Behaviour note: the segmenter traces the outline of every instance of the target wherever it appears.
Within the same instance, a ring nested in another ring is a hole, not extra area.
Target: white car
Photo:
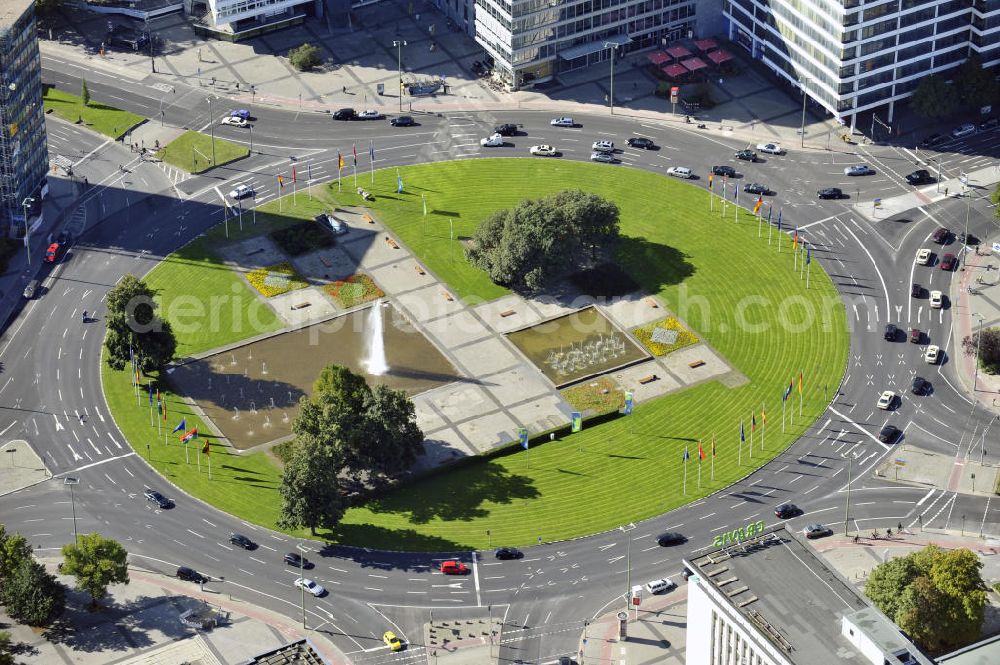
[[[955,138],[962,138],[970,135],[976,132],[976,126],[972,123],[966,123],[952,130],[951,135]]]
[[[227,116],[222,119],[220,124],[225,125],[229,125],[239,127],[247,127],[250,123],[245,119],[238,116]]]
[[[575,125],[573,118],[569,117],[558,117],[560,118],[555,118],[550,121],[550,125],[554,126],[563,127],[574,127]]]
[[[929,295],[929,304],[931,308],[938,309],[942,308],[943,304],[943,293],[939,290],[932,290]]]
[[[876,406],[880,409],[886,410],[890,409],[895,401],[896,396],[894,392],[890,390],[882,391]]]
[[[382,119],[386,116],[379,111],[372,109],[362,111],[362,112],[357,115],[358,119],[365,120],[377,120]]]
[[[862,176],[874,174],[874,170],[867,165],[861,164],[863,165],[856,165],[845,167],[844,171],[844,175],[849,176]]]
[[[929,345],[926,350],[924,356],[924,360],[929,364],[935,364],[939,362],[940,358],[940,350],[939,346],[935,345]]]
[[[251,185],[241,184],[229,192],[229,197],[233,199],[238,200],[245,198],[250,197],[255,195],[255,191]]]
[[[656,594],[672,590],[677,584],[668,578],[663,578],[661,579],[653,580],[645,584],[646,590],[651,594]]]
[[[601,152],[592,152],[590,159],[596,162],[611,163],[615,163],[615,158],[611,153]]]
[[[784,154],[780,144],[772,143],[763,143],[757,145],[756,148],[757,151],[769,154],[779,155]]]
[[[592,145],[592,151],[599,152],[605,152],[612,153],[616,150],[613,141],[603,140],[597,140]]]
[[[486,147],[499,147],[503,146],[505,141],[503,136],[498,133],[493,133],[490,137],[481,139],[480,142],[481,146]]]
[[[556,149],[553,146],[545,144],[540,145],[532,146],[529,150],[531,155],[548,156],[555,156],[557,153]]]
[[[922,248],[917,251],[916,256],[916,263],[920,265],[927,265],[930,263],[931,255],[931,250],[927,248]]]
[[[325,589],[320,585],[308,578],[297,578],[293,583],[296,587],[304,589],[316,597],[320,597],[325,593]]]
[[[686,167],[678,166],[672,166],[667,169],[667,174],[671,176],[680,178],[687,179],[691,178],[693,174],[690,168]]]

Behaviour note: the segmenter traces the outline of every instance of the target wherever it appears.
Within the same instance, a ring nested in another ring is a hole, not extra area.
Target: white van
[[[652,594],[656,594],[672,590],[677,585],[668,578],[649,581],[645,586],[648,592]]]

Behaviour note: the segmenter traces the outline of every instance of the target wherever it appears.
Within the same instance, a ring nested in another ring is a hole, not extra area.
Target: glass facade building
[[[0,114],[0,226],[6,234],[22,235],[24,231],[26,199],[33,196],[40,205],[40,192],[48,171],[48,155],[44,115],[40,57],[33,0],[0,0]],[[29,216],[37,214],[28,209]]]

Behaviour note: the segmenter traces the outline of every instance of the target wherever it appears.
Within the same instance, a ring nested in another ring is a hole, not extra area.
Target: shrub
[[[674,317],[668,317],[664,319],[634,328],[631,332],[649,352],[658,357],[666,355],[681,348],[698,343],[698,337],[689,331]],[[656,329],[677,332],[676,340],[671,344],[654,341],[653,337]]]
[[[313,222],[303,222],[295,225],[277,230],[270,234],[270,238],[291,256],[299,256],[308,252],[333,246],[335,242],[333,237]]]
[[[384,293],[367,274],[358,273],[343,280],[339,280],[327,286],[326,289],[330,296],[344,309],[348,309],[363,303],[383,297]]]
[[[290,263],[285,262],[270,267],[254,270],[247,273],[246,277],[250,285],[266,297],[271,297],[308,286],[304,279],[297,273]]]
[[[309,71],[321,63],[320,49],[316,46],[310,43],[304,43],[298,47],[290,50],[288,55],[290,63],[299,71]]]
[[[618,411],[624,407],[624,391],[611,379],[607,377],[601,377],[560,391],[563,397],[575,410],[588,415],[602,415]]]

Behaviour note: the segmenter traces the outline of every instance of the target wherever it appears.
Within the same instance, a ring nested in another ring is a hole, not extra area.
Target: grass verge
[[[201,173],[217,166],[226,164],[249,155],[248,147],[220,138],[214,138],[214,151],[212,136],[189,130],[159,150],[156,154],[161,160],[190,173]]]
[[[45,86],[43,101],[46,111],[51,110],[58,117],[68,122],[75,123],[79,121],[88,128],[117,140],[133,127],[143,122],[144,118],[136,114],[92,101],[85,106],[81,97],[59,90],[51,86]]]

